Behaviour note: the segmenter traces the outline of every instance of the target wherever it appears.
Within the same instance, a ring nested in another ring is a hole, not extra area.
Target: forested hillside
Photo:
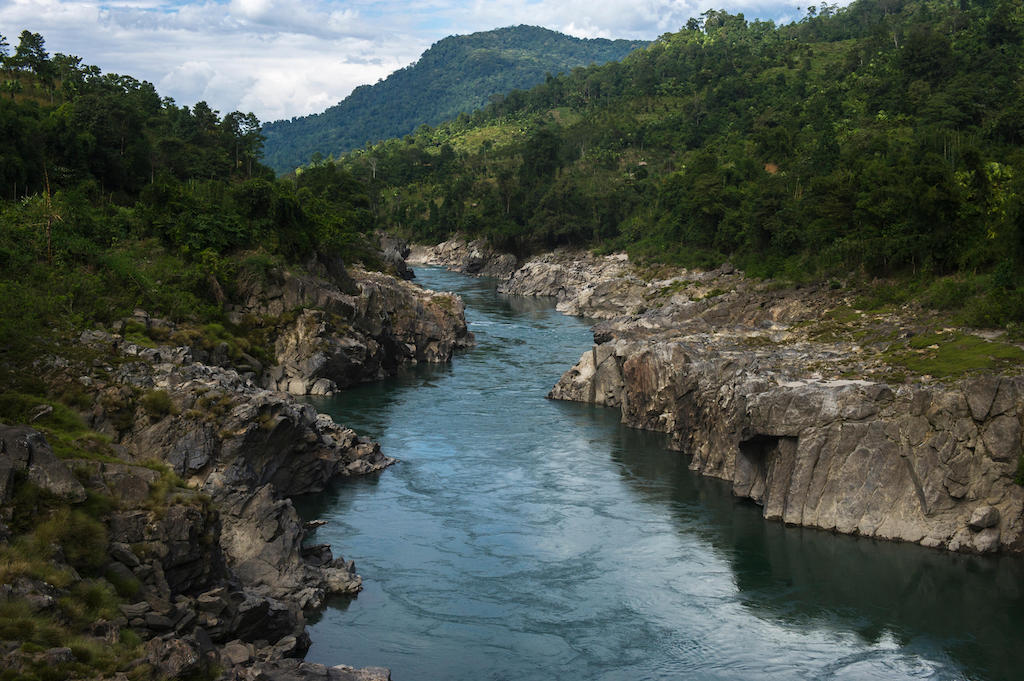
[[[150,83],[103,72],[73,56],[47,53],[42,35],[23,31],[15,48],[0,37],[3,92],[0,102],[0,368],[19,352],[39,352],[40,338],[125,316],[138,306],[170,319],[203,323],[223,322],[224,307],[244,279],[262,276],[275,264],[374,257],[362,247],[373,222],[364,188],[338,168],[309,172],[294,182],[275,181],[272,171],[258,162],[263,140],[254,115],[232,112],[222,116],[201,101],[191,108],[160,97]],[[228,330],[242,336],[249,330]]]
[[[637,258],[711,267],[729,259],[754,274],[804,279],[858,272],[868,276],[918,276],[923,298],[938,307],[968,306],[968,320],[982,325],[1024,319],[1024,293],[1018,287],[1024,261],[1024,46],[1024,6],[1012,0],[859,0],[846,8],[812,8],[801,22],[781,27],[713,10],[618,63],[578,70],[525,92],[515,92],[475,116],[349,154],[342,163],[369,183],[375,211],[385,225],[417,240],[438,240],[457,232],[488,238],[500,247],[522,252],[568,245],[627,250]]]
[[[436,43],[413,64],[396,72],[377,84],[358,87],[343,101],[320,114],[267,123],[262,129],[266,137],[264,162],[280,174],[309,162],[315,153],[325,157],[361,147],[365,144],[410,133],[422,124],[434,125],[485,106],[492,96],[542,83],[546,77],[580,67],[617,60],[648,42],[636,41],[576,38],[538,27],[516,26],[462,36],[450,36]]]

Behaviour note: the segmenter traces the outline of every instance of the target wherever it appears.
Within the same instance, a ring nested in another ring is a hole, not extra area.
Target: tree
[[[13,58],[16,68],[26,69],[41,76],[45,74],[49,59],[48,55],[44,48],[45,42],[41,34],[23,30],[19,37],[19,43]]]
[[[22,85],[20,81],[12,79],[9,79],[4,82],[3,89],[9,93],[11,99],[13,100],[18,92],[22,92]]]
[[[245,114],[236,111],[226,115],[221,124],[222,128],[228,137],[233,148],[234,170],[239,171],[244,165],[246,178],[252,178],[253,162],[260,156],[265,138],[260,131],[260,123],[257,117],[251,112]]]

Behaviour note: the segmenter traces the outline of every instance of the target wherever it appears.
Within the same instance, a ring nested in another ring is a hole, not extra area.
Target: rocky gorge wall
[[[779,289],[749,281],[728,266],[712,272],[634,268],[623,255],[600,257],[561,251],[532,259],[503,277],[498,289],[512,294],[554,296],[562,312],[605,320],[594,326],[595,344],[554,386],[549,397],[618,408],[626,425],[670,434],[671,447],[689,455],[692,470],[731,482],[734,494],[759,503],[766,518],[803,526],[977,553],[1024,551],[1024,489],[1016,480],[1021,454],[1024,376],[995,372],[942,381],[926,376],[906,376],[892,381],[885,348],[870,348],[862,328],[846,337],[835,320],[861,315],[850,307],[850,296],[824,287]],[[486,259],[488,250],[480,245],[468,249],[448,242],[430,257],[436,262],[461,270],[468,250]],[[896,318],[869,321],[884,326],[879,337],[912,336],[918,330]],[[495,269],[475,262],[477,271]]]
[[[399,366],[421,362],[447,362],[455,350],[471,346],[473,339],[466,326],[462,301],[453,294],[428,291],[405,281],[381,273],[353,270],[341,284],[321,277],[285,272],[278,278],[253,283],[244,300],[229,311],[233,319],[286,319],[276,331],[273,347],[275,363],[263,372],[259,382],[265,387],[298,395],[325,395],[361,382],[381,379],[394,373]]]
[[[407,363],[448,361],[455,350],[472,344],[459,298],[451,294],[433,293],[380,273],[343,270],[304,274],[280,272],[251,284],[243,299],[228,310],[234,322],[265,327],[274,359],[268,364],[227,344],[150,342],[149,338],[186,340],[193,337],[174,324],[139,311],[109,329],[84,331],[72,351],[48,357],[32,368],[58,393],[73,395],[97,450],[56,457],[46,437],[29,425],[0,425],[0,540],[11,538],[26,482],[41,490],[42,497],[74,509],[89,499],[106,499],[110,509],[102,514],[105,565],[92,566],[114,583],[139,586],[103,635],[116,642],[122,629],[131,629],[145,641],[145,656],[134,664],[148,665],[153,679],[213,674],[228,679],[387,679],[387,670],[326,667],[301,661],[309,645],[304,612],[321,607],[328,595],[357,593],[362,587],[353,562],[334,556],[330,546],[310,542],[317,524],[304,525],[290,497],[322,491],[334,478],[378,472],[394,462],[375,443],[338,424],[295,396],[329,393],[358,382],[383,378]],[[53,606],[63,591],[42,580],[21,578],[0,593],[0,605],[7,599]],[[73,665],[73,654],[61,649],[34,654],[0,646],[0,668],[29,670],[54,657]],[[45,425],[54,408],[42,407],[27,420]]]

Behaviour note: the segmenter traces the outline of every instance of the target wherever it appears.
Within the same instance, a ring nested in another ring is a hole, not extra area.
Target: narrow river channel
[[[307,659],[324,663],[390,667],[395,681],[484,681],[699,679],[844,680],[957,679],[1000,681],[1024,678],[1024,560],[953,555],[918,547],[836,535],[763,521],[756,505],[733,498],[725,484],[690,473],[685,455],[665,450],[663,437],[621,427],[617,411],[545,400],[546,392],[592,343],[586,322],[558,314],[550,302],[497,295],[493,282],[426,268],[417,270],[419,284],[462,294],[477,347],[441,367],[418,367],[388,381],[350,390],[316,405],[343,423],[379,440],[386,453],[402,461],[376,476],[347,482],[299,504],[304,517],[329,520],[315,538],[356,563],[365,585],[358,598],[335,600],[310,628],[313,644]]]

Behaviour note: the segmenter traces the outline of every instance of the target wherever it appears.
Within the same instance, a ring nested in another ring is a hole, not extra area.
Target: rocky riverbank
[[[732,482],[734,493],[762,505],[764,517],[792,524],[970,552],[1024,552],[1024,490],[1018,482],[1024,407],[1024,379],[1019,374],[1018,348],[953,329],[935,329],[935,320],[920,310],[884,310],[874,314],[858,309],[856,293],[839,284],[788,289],[750,280],[728,267],[709,272],[634,267],[624,255],[598,257],[562,251],[529,260],[503,277],[498,289],[513,294],[555,296],[562,312],[603,320],[594,327],[595,344],[552,390],[550,397],[618,408],[626,425],[671,434],[671,446],[689,455],[692,470]],[[505,271],[485,246],[443,244],[428,259],[465,272],[468,261],[477,272]],[[949,368],[950,352],[1010,359],[955,373]]]
[[[239,348],[234,337],[219,341],[218,330],[198,332],[140,312],[108,329],[86,330],[72,347],[38,362],[33,369],[54,394],[66,395],[79,413],[22,398],[25,425],[0,425],[0,539],[23,544],[33,516],[73,518],[88,530],[88,546],[61,532],[52,547],[41,549],[61,578],[39,576],[41,568],[13,567],[9,553],[0,607],[61,623],[72,617],[65,611],[84,583],[117,592],[117,612],[105,609],[81,647],[96,643],[130,651],[133,639],[141,641],[143,655],[124,669],[134,678],[321,679],[386,679],[387,669],[329,668],[300,660],[309,646],[304,612],[321,607],[328,595],[357,593],[362,587],[353,562],[334,556],[330,546],[310,542],[316,525],[304,525],[289,499],[323,490],[334,478],[374,473],[395,462],[374,444],[295,398],[300,395],[329,393],[360,381],[378,379],[411,362],[447,362],[454,350],[472,344],[460,300],[454,295],[429,292],[392,277],[372,272],[339,270],[330,274],[278,272],[254,283],[228,311],[234,323],[264,329],[265,349]],[[73,673],[86,647],[32,651],[14,642],[0,644],[0,666],[29,674],[49,664]],[[7,640],[18,632],[2,628],[0,639]]]

